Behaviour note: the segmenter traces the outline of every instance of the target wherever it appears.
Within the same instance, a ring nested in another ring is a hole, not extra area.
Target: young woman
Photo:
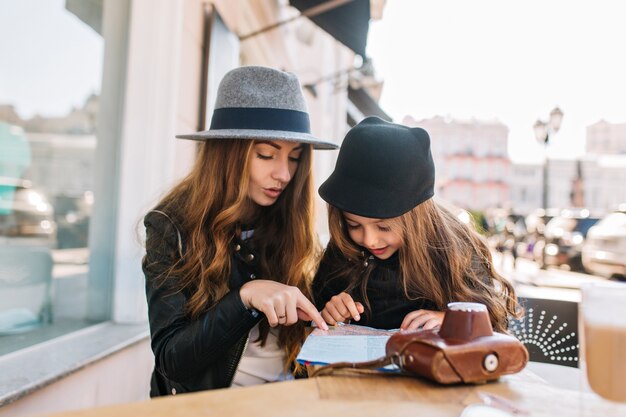
[[[314,299],[325,321],[330,324],[352,320],[359,324],[388,329],[432,329],[441,325],[447,303],[456,301],[479,302],[487,306],[493,326],[498,331],[506,331],[508,315],[516,315],[517,305],[513,287],[493,269],[489,250],[480,236],[439,203],[433,201],[435,170],[430,150],[430,138],[425,130],[386,122],[375,117],[369,117],[350,130],[342,144],[335,170],[319,190],[321,196],[329,205],[329,226],[331,238],[313,283]]]
[[[305,319],[325,328],[326,324],[310,300],[310,284],[319,253],[312,220],[313,206],[311,166],[312,148],[335,149],[335,145],[315,138],[309,134],[309,120],[298,80],[293,74],[262,67],[243,67],[230,71],[221,82],[210,130],[177,137],[202,141],[195,164],[188,176],[172,189],[144,219],[146,230],[146,254],[143,260],[155,367],[151,384],[152,396],[267,382],[291,377],[294,359],[304,338]]]

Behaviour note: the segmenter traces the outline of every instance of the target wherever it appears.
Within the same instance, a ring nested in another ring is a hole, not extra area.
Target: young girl
[[[352,320],[358,324],[387,329],[431,329],[441,326],[447,303],[456,301],[479,302],[487,305],[494,330],[506,331],[508,315],[516,315],[517,305],[513,287],[493,270],[490,252],[481,237],[440,204],[433,201],[435,170],[430,150],[430,138],[425,130],[386,122],[375,117],[369,117],[350,130],[342,145],[334,172],[319,189],[320,195],[329,205],[329,225],[331,238],[313,283],[314,299],[325,321],[330,324]]]
[[[285,378],[304,338],[305,320],[326,328],[324,321],[309,299],[309,285],[318,257],[318,246],[313,226],[311,148],[336,149],[336,145],[316,139],[309,134],[309,120],[299,83],[293,74],[262,67],[243,67],[230,71],[221,82],[210,130],[178,137],[201,141],[196,162],[189,175],[171,190],[144,219],[146,230],[146,254],[143,260],[155,367],[151,384],[151,396],[241,385],[251,385]]]

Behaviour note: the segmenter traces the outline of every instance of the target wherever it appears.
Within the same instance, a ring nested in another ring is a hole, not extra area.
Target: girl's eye
[[[346,224],[349,230],[350,229],[356,229],[360,227],[361,226],[357,224],[355,225],[347,223]]]
[[[384,226],[380,225],[379,224],[378,229],[383,232],[387,232],[391,231],[391,228],[387,226]]]
[[[289,157],[289,160],[292,162],[296,162],[296,163],[300,161],[300,157],[299,156],[297,157]]]
[[[262,160],[268,160],[272,159],[272,156],[265,155],[257,152],[257,157]]]

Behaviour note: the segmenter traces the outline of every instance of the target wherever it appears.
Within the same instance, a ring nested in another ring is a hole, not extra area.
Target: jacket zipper
[[[229,370],[229,371],[233,371],[230,374],[229,380],[228,387],[231,387],[235,376],[240,364],[242,356],[247,348],[249,341],[249,334],[247,334],[243,349],[240,351],[236,359],[236,364],[233,368],[232,364]]]

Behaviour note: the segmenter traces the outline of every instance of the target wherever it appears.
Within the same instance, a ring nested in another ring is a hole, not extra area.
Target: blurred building
[[[517,214],[527,215],[542,206],[543,164],[523,164],[513,163],[511,167],[511,174],[509,178],[511,199],[510,204],[511,209]],[[551,159],[548,163],[548,208],[567,208],[575,206],[572,202],[573,196],[574,184],[579,179],[577,160],[559,160]]]
[[[596,215],[602,215],[610,211],[618,205],[626,202],[626,130],[626,123],[614,124],[602,120],[587,127],[586,146],[586,155],[577,159],[548,159],[548,208],[586,208]],[[510,205],[515,212],[521,214],[528,214],[542,206],[542,164],[512,164],[509,178],[511,199]]]
[[[27,170],[23,173],[22,178],[30,180],[34,186],[45,191],[48,196],[53,198],[59,195],[81,195],[86,192],[94,190],[94,166],[97,141],[95,131],[99,97],[95,94],[90,94],[82,107],[73,109],[65,115],[54,117],[35,116],[23,121],[10,105],[0,106],[0,120],[6,121],[14,125],[21,126],[28,141],[32,157],[32,161]]]
[[[508,129],[503,123],[473,120],[464,121],[439,117],[417,121],[408,115],[402,122],[407,125],[425,128],[430,134],[432,151],[437,171],[436,194],[458,206],[475,210],[501,207],[510,208],[513,212],[526,215],[541,207],[542,197],[543,165],[539,163],[511,163],[507,151]],[[548,159],[548,208],[587,208],[599,216],[626,201],[626,123],[616,124],[601,121],[587,127],[587,155],[576,160]]]
[[[615,124],[602,120],[587,127],[586,136],[586,152],[589,154],[626,154],[626,123]]]
[[[582,158],[573,160],[550,159],[548,163],[548,208],[586,208],[596,215],[603,215],[626,201],[626,155],[587,155]],[[518,214],[528,214],[537,208],[541,207],[542,173],[542,164],[513,164],[511,168],[510,182],[511,194],[511,208]]]
[[[0,104],[0,120],[9,124],[17,126],[22,126],[23,121],[19,115],[15,110],[14,106],[10,104]]]
[[[626,155],[588,155],[582,161],[582,167],[584,202],[585,206],[593,210],[604,213],[608,213],[617,207],[617,206],[626,202]]]
[[[21,118],[12,105],[8,104],[0,105],[0,120],[24,128],[25,132],[46,133],[75,134],[92,134],[95,130],[96,117],[98,110],[98,96],[92,93],[86,99],[82,107],[72,109],[68,114],[56,117],[48,117],[37,115],[31,118],[25,120]]]
[[[45,133],[83,134],[91,134],[95,131],[96,117],[98,110],[98,96],[92,93],[86,100],[84,105],[80,108],[72,109],[67,115],[60,117],[50,117],[36,116],[28,120],[24,121],[23,125],[26,131],[30,132]]]
[[[509,177],[510,191],[510,206],[514,213],[526,215],[530,213],[541,206],[542,202],[542,166],[539,164],[528,164],[512,163]]]
[[[508,128],[500,122],[472,120],[466,121],[444,118],[439,116],[418,121],[408,116],[402,122],[409,126],[420,126],[430,133],[432,151],[436,166],[436,195],[460,207],[475,210],[506,206],[510,199],[510,184],[508,180],[511,164],[508,155]]]
[[[31,166],[27,169],[23,176],[40,189],[45,190],[47,195],[53,198],[59,195],[81,195],[86,192],[94,190],[94,178],[92,174],[94,169],[97,142],[95,135],[75,135],[48,133],[32,133],[26,132],[26,136],[30,145],[32,160]]]

